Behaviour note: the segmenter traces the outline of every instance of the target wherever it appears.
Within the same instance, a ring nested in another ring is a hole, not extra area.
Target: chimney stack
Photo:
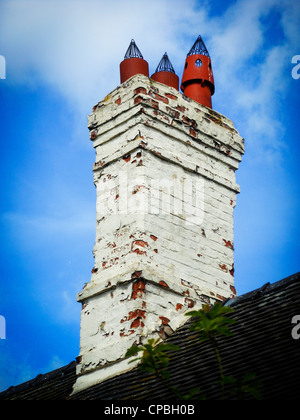
[[[210,57],[200,34],[191,49],[187,55],[181,83],[181,88],[185,96],[186,96],[207,107],[212,108],[212,104],[211,97],[214,93],[214,81]]]
[[[179,79],[177,75],[176,74],[167,54],[168,53],[165,53],[162,58],[156,69],[155,73],[151,76],[151,79],[164,84],[171,87],[176,88],[174,89],[179,90]]]
[[[235,296],[234,279],[233,213],[239,187],[236,183],[235,174],[244,152],[244,142],[229,119],[207,107],[199,105],[174,88],[173,71],[167,71],[169,78],[162,78],[169,60],[165,55],[152,81],[147,75],[148,66],[133,41],[121,66],[121,81],[129,80],[119,86],[95,106],[88,118],[88,126],[95,151],[94,182],[96,189],[96,213],[94,255],[95,261],[90,280],[76,296],[81,305],[80,354],[77,359],[77,378],[73,391],[74,393],[129,370],[134,366],[125,359],[126,351],[134,344],[146,343],[151,338],[165,338],[186,322],[186,311]],[[184,91],[192,94],[195,89],[197,99],[209,98],[213,88],[212,76],[208,71],[210,60],[203,50],[199,53],[199,38],[188,56],[183,81]],[[193,69],[198,58],[206,68],[202,73]]]
[[[124,57],[124,60],[120,64],[120,80],[122,84],[131,77],[137,74],[141,74],[149,77],[149,69],[148,62],[143,59],[143,57],[134,40],[132,39],[130,44]]]

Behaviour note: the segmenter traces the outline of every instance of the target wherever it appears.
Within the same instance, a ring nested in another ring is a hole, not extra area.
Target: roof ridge
[[[251,291],[231,299],[228,299],[223,302],[224,306],[232,306],[245,300],[252,299],[256,297],[264,295],[276,289],[282,288],[287,286],[300,280],[300,272],[296,273],[273,283],[268,282],[264,284],[260,287]]]
[[[63,374],[68,371],[74,369],[76,365],[76,361],[74,360],[68,364],[66,365],[51,371],[47,372],[43,374],[41,373],[37,374],[34,378],[20,384],[14,386],[14,385],[11,386],[5,390],[0,392],[0,398],[1,400],[1,395],[6,396],[10,394],[11,393],[19,392],[20,391],[24,391],[37,384],[42,382],[44,380],[48,380],[53,377],[57,376],[59,373]]]

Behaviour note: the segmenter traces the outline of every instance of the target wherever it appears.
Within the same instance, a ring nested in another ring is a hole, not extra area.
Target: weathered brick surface
[[[244,143],[230,120],[219,114],[190,100],[175,90],[142,76],[134,76],[96,105],[88,119],[91,139],[96,152],[94,178],[97,194],[96,234],[94,250],[95,263],[90,280],[78,295],[78,300],[82,302],[80,360],[77,371],[79,375],[77,387],[85,387],[93,376],[98,381],[107,376],[110,368],[115,374],[126,366],[120,362],[111,369],[113,362],[121,361],[130,346],[157,335],[163,337],[180,326],[185,320],[184,313],[191,308],[199,308],[203,303],[234,296],[234,257],[233,212],[239,187],[235,180],[235,173],[244,151]]]

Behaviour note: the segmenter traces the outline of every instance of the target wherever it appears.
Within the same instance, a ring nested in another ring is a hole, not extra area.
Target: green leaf
[[[143,351],[143,348],[142,348],[138,346],[132,346],[132,347],[128,349],[125,355],[126,358],[136,355],[138,352]]]
[[[211,308],[209,305],[204,305],[203,308],[197,311],[191,311],[185,314],[194,318],[191,328],[194,331],[198,331],[200,341],[204,341],[208,339],[214,339],[218,335],[222,335],[229,336],[231,333],[227,326],[236,322],[235,320],[226,316],[226,315],[234,310],[232,308],[223,306],[220,302],[216,302]]]

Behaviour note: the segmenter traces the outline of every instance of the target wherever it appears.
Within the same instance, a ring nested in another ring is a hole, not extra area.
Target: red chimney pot
[[[156,81],[179,90],[179,79],[177,75],[176,75],[173,67],[168,57],[167,53],[165,53],[162,58],[155,72],[150,78]]]
[[[141,53],[136,45],[134,40],[132,40],[125,55],[124,60],[120,64],[120,79],[121,83],[123,83],[130,78],[136,74],[142,74],[149,77],[149,68],[148,63],[143,57]]]
[[[186,96],[205,106],[212,108],[212,104],[211,97],[214,93],[214,81],[210,57],[201,36],[199,36],[187,56],[181,82],[181,89]]]

